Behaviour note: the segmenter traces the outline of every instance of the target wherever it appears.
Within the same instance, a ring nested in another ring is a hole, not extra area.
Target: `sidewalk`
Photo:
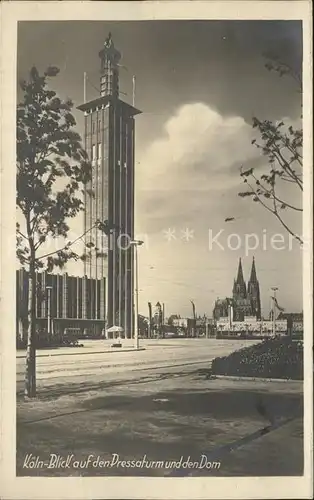
[[[36,357],[44,357],[64,355],[93,354],[121,352],[129,352],[137,350],[141,350],[145,350],[145,348],[140,346],[139,349],[135,349],[133,346],[133,339],[127,339],[122,341],[122,348],[112,348],[110,347],[114,340],[107,340],[103,339],[99,340],[89,340],[82,340],[83,347],[69,347],[65,346],[54,348],[45,348],[36,350]],[[26,358],[26,350],[18,350],[16,356],[18,358]]]
[[[277,476],[303,475],[304,460],[303,449],[303,422],[301,418],[297,418],[272,431],[268,434],[257,439],[230,453],[225,455],[222,459],[222,468],[219,475],[233,475],[242,476],[244,469],[247,475],[254,475],[258,472],[260,476],[271,475],[275,472]]]

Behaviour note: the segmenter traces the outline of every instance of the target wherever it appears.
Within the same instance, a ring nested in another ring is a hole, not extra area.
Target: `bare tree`
[[[287,218],[289,212],[302,213],[302,203],[298,204],[294,200],[299,199],[303,191],[303,155],[302,151],[303,141],[303,129],[286,124],[282,121],[275,123],[270,120],[261,120],[254,116],[253,121],[253,128],[258,129],[259,139],[253,139],[252,143],[258,148],[267,159],[269,167],[268,172],[259,173],[253,168],[245,169],[241,168],[240,175],[247,189],[238,194],[243,198],[250,197],[255,202],[259,203],[268,211],[274,215],[287,232],[303,244],[302,236],[298,235],[290,225]],[[298,93],[302,94],[302,79],[300,73],[274,55],[267,54],[268,61],[264,66],[270,71],[274,71],[280,76],[291,76],[296,83]],[[293,187],[293,193],[288,199],[284,193],[287,184]]]

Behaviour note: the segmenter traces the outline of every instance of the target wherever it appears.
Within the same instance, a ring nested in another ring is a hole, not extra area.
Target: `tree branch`
[[[274,153],[276,157],[278,162],[283,169],[291,178],[295,180],[296,183],[300,188],[303,192],[303,183],[298,177],[295,172],[291,169],[291,167],[287,161],[283,156],[279,148],[277,147],[278,148],[274,149]]]
[[[302,244],[303,244],[303,240],[291,230],[283,220],[279,214],[277,208],[276,201],[274,197],[271,199],[273,199],[274,209],[272,209],[266,204],[265,204],[251,184],[247,181],[244,183],[247,184],[251,190],[251,191],[265,209],[274,215],[275,215],[282,225],[288,232],[290,234],[294,237]]]
[[[260,197],[251,184],[246,180],[244,183],[248,185],[251,190],[251,192],[255,195],[258,200],[262,205],[265,209],[274,214],[274,211],[266,204],[265,203]]]
[[[288,232],[290,234],[294,237],[302,244],[303,244],[303,242],[298,235],[295,234],[287,225],[283,220],[281,216],[279,215],[278,210],[276,199],[275,190],[275,186],[273,186],[273,200],[274,210],[274,214],[280,222],[282,225]]]
[[[282,200],[275,195],[275,190],[273,189],[272,191],[266,188],[266,186],[255,176],[253,172],[252,172],[251,176],[258,182],[258,184],[261,188],[263,190],[267,193],[271,195],[276,201],[289,208],[296,211],[301,212],[304,210],[301,208],[296,207],[283,200]]]
[[[299,241],[300,244],[303,245],[303,240],[291,230],[290,229],[287,225],[283,220],[277,211],[276,211],[274,215],[275,215],[282,225],[287,231],[290,234]]]
[[[97,223],[95,223],[92,227],[87,230],[80,236],[71,242],[69,242],[63,247],[62,248],[49,253],[42,256],[38,256],[36,259],[36,261],[41,260],[45,258],[53,255],[68,249],[72,247],[76,242],[82,239],[85,235],[91,231],[96,227],[97,227]]]
[[[23,234],[20,230],[17,230],[17,233],[21,235],[22,237],[28,241],[28,237]]]

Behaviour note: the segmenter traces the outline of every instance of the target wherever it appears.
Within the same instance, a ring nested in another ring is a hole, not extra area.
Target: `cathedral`
[[[259,283],[257,279],[257,276],[254,256],[253,259],[249,281],[246,286],[243,274],[241,258],[240,257],[238,268],[237,277],[234,281],[232,293],[232,298],[218,299],[215,303],[213,314],[214,319],[218,320],[224,317],[228,317],[230,307],[232,307],[233,315],[233,321],[244,321],[244,317],[254,317],[259,321],[261,318],[261,307]]]

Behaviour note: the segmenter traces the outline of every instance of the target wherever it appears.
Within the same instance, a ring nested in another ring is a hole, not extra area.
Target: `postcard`
[[[1,9],[2,88],[1,279],[2,366],[1,495],[2,499],[77,499],[126,498],[135,499],[312,498],[313,460],[312,406],[313,363],[312,358],[312,214],[313,210],[311,10],[308,1],[42,2],[2,2]]]

